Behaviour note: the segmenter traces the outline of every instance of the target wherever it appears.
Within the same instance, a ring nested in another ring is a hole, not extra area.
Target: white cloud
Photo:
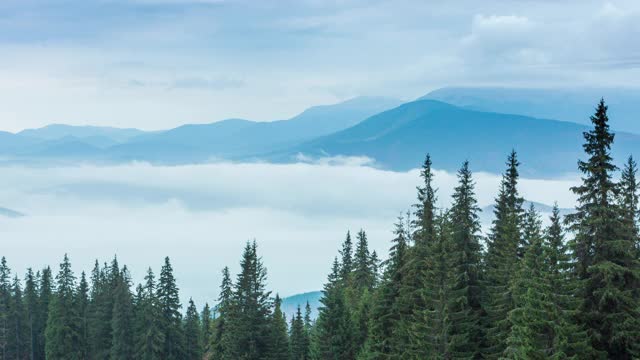
[[[0,179],[0,205],[26,213],[27,217],[15,219],[0,218],[0,236],[3,240],[2,255],[6,256],[13,268],[22,274],[27,266],[41,267],[45,264],[57,265],[64,253],[69,253],[76,269],[90,270],[95,258],[106,261],[115,253],[121,262],[129,265],[136,281],[140,281],[148,265],[158,270],[164,256],[169,255],[172,259],[183,297],[193,296],[199,305],[216,297],[222,268],[228,264],[235,272],[244,242],[256,238],[269,272],[269,287],[286,295],[320,288],[346,231],[367,230],[372,247],[384,256],[388,250],[393,221],[415,201],[415,186],[419,184],[419,170],[397,173],[354,165],[343,165],[297,164],[282,165],[262,164],[216,164],[168,167],[134,164],[110,167],[89,166],[52,168],[4,167]],[[544,180],[522,179],[521,192],[528,199],[549,204],[557,199],[562,207],[570,207],[574,199],[567,189],[575,183],[574,179]],[[480,173],[475,175],[480,206],[492,204],[500,179],[498,175]],[[455,174],[435,171],[440,206],[447,206],[456,181]]]

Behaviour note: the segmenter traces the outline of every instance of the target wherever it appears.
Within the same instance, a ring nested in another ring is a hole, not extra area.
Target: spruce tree
[[[577,315],[581,302],[577,296],[580,284],[571,273],[572,263],[567,244],[566,244],[559,211],[557,204],[554,204],[549,225],[545,233],[545,256],[548,266],[546,275],[552,294],[552,301],[555,307],[555,326],[553,344],[549,350],[556,359],[585,357],[594,353],[587,333],[577,320]]]
[[[398,325],[394,333],[394,341],[399,348],[406,349],[410,347],[416,323],[421,321],[422,314],[427,308],[424,299],[423,292],[427,284],[426,274],[429,266],[429,249],[433,244],[436,238],[436,190],[433,183],[434,177],[431,158],[427,154],[420,175],[423,181],[423,186],[418,187],[418,204],[416,204],[415,219],[413,223],[414,232],[411,236],[415,243],[407,250],[407,260],[402,270],[403,276],[398,300],[399,318]]]
[[[182,331],[182,315],[180,311],[181,307],[178,289],[169,257],[165,257],[164,264],[161,269],[157,290],[157,298],[160,306],[161,318],[161,327],[164,337],[164,346],[163,357],[168,360],[178,359],[182,359],[184,355],[184,335]]]
[[[398,306],[398,299],[404,275],[403,271],[406,260],[408,241],[407,231],[403,217],[399,217],[394,230],[395,237],[391,246],[380,285],[375,294],[371,311],[371,319],[369,333],[365,348],[365,359],[385,359],[399,356],[401,350],[393,341],[393,335],[400,317],[400,310]]]
[[[118,279],[118,283],[114,290],[113,299],[114,297],[111,323],[112,331],[112,339],[110,353],[110,360],[125,360],[133,358],[135,352],[134,343],[134,322],[133,299],[130,289],[131,283],[130,276],[125,265]]]
[[[292,318],[290,329],[290,342],[291,360],[307,360],[309,355],[307,332],[305,325],[305,321],[302,315],[300,307],[298,305],[296,313]]]
[[[228,267],[225,267],[222,272],[223,277],[220,289],[220,294],[218,300],[217,311],[218,315],[214,323],[214,328],[215,330],[212,337],[211,350],[214,359],[224,359],[226,360],[233,359],[232,348],[232,335],[229,328],[228,323],[233,307],[233,286]]]
[[[353,327],[350,313],[347,305],[345,301],[344,291],[342,287],[340,275],[340,265],[336,257],[326,284],[324,286],[318,318],[316,322],[314,338],[314,356],[318,359],[328,359],[354,360],[356,355],[353,340]]]
[[[83,270],[77,290],[76,305],[80,319],[80,350],[82,354],[82,358],[85,359],[89,357],[89,342],[88,344],[89,334],[88,310],[89,302],[89,285],[87,281],[85,272]]]
[[[553,300],[553,293],[547,276],[549,272],[543,240],[541,221],[532,204],[525,217],[524,226],[524,237],[529,245],[523,260],[519,265],[518,272],[511,285],[514,308],[509,312],[510,332],[507,338],[507,346],[504,352],[504,357],[512,359],[542,359],[555,357],[557,354],[553,352],[554,333],[558,328],[554,326],[557,320]]]
[[[287,328],[286,317],[281,308],[282,301],[277,293],[274,302],[274,310],[271,315],[270,323],[270,336],[269,343],[270,347],[268,355],[266,358],[272,360],[289,360],[291,356],[289,350],[289,338],[287,334],[288,329]]]
[[[580,319],[586,326],[591,336],[593,346],[597,350],[604,351],[609,358],[624,359],[640,357],[638,341],[640,337],[640,306],[638,292],[639,272],[640,266],[635,252],[634,239],[627,233],[622,220],[624,212],[622,206],[616,203],[619,188],[612,178],[616,168],[609,153],[615,136],[609,129],[607,108],[602,99],[591,119],[594,128],[584,133],[585,143],[583,147],[588,157],[587,161],[579,161],[578,166],[583,175],[581,184],[571,189],[579,197],[576,212],[567,217],[575,236],[572,246],[576,261],[576,276],[585,283],[581,295],[584,301],[580,314]]]
[[[38,300],[38,285],[36,277],[33,272],[32,268],[28,268],[25,278],[24,303],[25,304],[26,318],[28,331],[29,359],[36,359],[36,353],[38,338],[37,319],[39,307]]]
[[[479,345],[482,340],[480,318],[482,314],[481,263],[480,226],[478,212],[480,211],[475,197],[474,184],[468,162],[464,162],[457,175],[459,183],[454,190],[452,207],[449,213],[451,223],[450,244],[447,256],[450,261],[447,265],[451,274],[448,292],[448,305],[449,319],[448,332],[449,350],[452,358],[477,358],[479,354]]]
[[[486,313],[484,320],[485,332],[485,341],[483,345],[483,356],[490,359],[500,357],[505,348],[507,339],[511,330],[511,324],[508,318],[508,314],[514,307],[511,289],[511,283],[518,269],[518,262],[524,251],[524,242],[521,231],[523,212],[522,206],[523,201],[518,192],[517,186],[519,177],[518,168],[519,164],[516,153],[512,151],[507,160],[507,170],[503,175],[494,211],[495,218],[487,241],[488,245],[485,261],[484,283],[486,292],[483,309]]]
[[[160,304],[156,295],[156,286],[154,273],[150,267],[145,277],[145,282],[144,286],[139,286],[137,295],[135,321],[135,358],[145,360],[155,360],[166,359],[164,356],[164,334],[162,330],[162,324]]]
[[[232,303],[227,322],[231,349],[231,355],[235,358],[240,358],[250,360],[264,359],[269,353],[271,306],[270,292],[266,290],[266,281],[267,273],[257,253],[257,245],[255,241],[247,243],[241,261],[241,271],[238,275],[235,284]]]
[[[635,248],[637,255],[640,255],[640,236],[638,226],[639,213],[638,182],[636,178],[637,170],[637,164],[631,155],[629,157],[623,169],[619,186],[619,203],[621,207],[622,215],[622,226],[623,232],[622,236],[633,239]]]
[[[202,347],[203,353],[207,353],[210,349],[210,343],[212,340],[212,316],[211,309],[208,303],[206,303],[201,313],[201,331]]]
[[[345,240],[342,245],[342,249],[340,251],[341,258],[340,265],[340,276],[341,280],[345,286],[350,286],[351,279],[351,275],[353,270],[353,245],[351,236],[348,230]]]
[[[184,323],[185,349],[185,360],[201,360],[203,355],[202,338],[202,331],[200,318],[196,306],[192,299],[190,299],[185,318]]]
[[[22,290],[20,281],[15,274],[11,287],[10,301],[8,309],[8,321],[9,327],[7,343],[7,359],[25,359],[29,356],[28,345],[28,331],[26,315],[24,307]]]
[[[39,281],[39,310],[36,319],[37,345],[35,349],[35,359],[45,359],[45,330],[49,315],[49,310],[53,295],[53,281],[51,268],[47,266],[42,271]]]
[[[80,338],[80,318],[75,305],[75,277],[71,268],[69,258],[65,255],[63,261],[60,265],[60,270],[56,278],[56,290],[51,302],[45,333],[45,347],[46,359],[51,360],[63,359],[68,360],[81,360],[82,354],[79,348]]]
[[[7,359],[9,349],[10,323],[9,314],[11,298],[10,287],[10,270],[7,264],[6,258],[3,256],[0,262],[0,354],[2,355],[2,359]]]

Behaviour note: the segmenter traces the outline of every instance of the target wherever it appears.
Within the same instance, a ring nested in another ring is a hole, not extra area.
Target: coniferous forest
[[[260,258],[256,242],[248,242],[241,257],[241,271],[234,277],[225,267],[218,297],[209,304],[182,303],[170,260],[167,256],[158,274],[149,268],[142,284],[133,285],[129,271],[114,258],[110,263],[96,262],[90,273],[73,274],[69,257],[65,256],[58,268],[27,269],[25,274],[14,273],[4,256],[0,265],[0,360],[47,359],[114,359],[249,359],[297,360],[316,359],[636,359],[640,357],[640,240],[638,229],[638,187],[636,162],[630,156],[619,169],[610,155],[615,138],[608,125],[607,107],[602,100],[591,118],[592,128],[584,134],[584,157],[577,162],[582,181],[570,190],[578,197],[574,213],[562,218],[556,205],[546,227],[535,207],[525,208],[518,187],[520,162],[515,151],[508,155],[495,205],[493,222],[487,235],[482,235],[471,164],[463,161],[457,174],[458,180],[449,209],[438,208],[438,192],[433,183],[432,160],[428,154],[421,169],[421,182],[414,207],[398,219],[388,253],[382,260],[370,249],[365,231],[347,235],[329,270],[317,319],[312,319],[309,304],[293,314],[283,314],[280,297],[267,289],[267,270]]]

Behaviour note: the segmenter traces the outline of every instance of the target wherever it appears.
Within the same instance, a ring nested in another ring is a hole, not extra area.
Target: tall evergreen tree
[[[309,354],[307,334],[305,327],[305,323],[300,307],[298,305],[296,313],[292,318],[290,329],[290,338],[291,360],[304,360],[308,359]]]
[[[26,315],[24,307],[22,290],[20,281],[15,274],[11,287],[10,302],[8,308],[8,321],[9,327],[7,343],[8,343],[7,359],[14,359],[18,360],[27,358],[29,354],[28,347],[28,332]]]
[[[511,283],[518,269],[518,260],[523,254],[524,248],[524,241],[522,235],[523,199],[519,194],[517,187],[519,177],[518,168],[519,164],[516,153],[512,151],[507,160],[507,169],[502,178],[494,212],[495,217],[488,240],[488,247],[485,262],[484,282],[486,291],[483,309],[486,313],[485,322],[486,333],[483,354],[485,358],[499,358],[505,349],[507,339],[511,330],[511,324],[508,318],[508,314],[514,307],[511,289]]]
[[[228,324],[229,318],[233,309],[233,286],[228,267],[225,267],[222,272],[223,277],[220,289],[220,294],[218,300],[217,310],[218,316],[215,320],[215,330],[213,334],[211,346],[211,352],[214,359],[224,359],[226,360],[233,359],[232,347],[232,336]]]
[[[7,264],[6,258],[3,256],[0,262],[0,354],[3,360],[8,358],[10,331],[9,333],[10,325],[9,313],[11,300],[10,285],[10,270]]]
[[[395,237],[390,248],[388,260],[384,263],[385,267],[380,286],[375,294],[371,314],[371,320],[368,339],[365,348],[364,358],[371,359],[386,359],[400,356],[401,349],[394,343],[394,331],[400,318],[400,310],[398,306],[398,299],[400,292],[400,287],[403,282],[403,271],[406,260],[406,255],[408,246],[407,231],[403,217],[399,217],[394,229]]]
[[[398,325],[394,333],[394,341],[398,347],[404,349],[409,348],[416,323],[421,321],[423,312],[428,308],[424,301],[423,291],[427,285],[426,275],[429,267],[429,249],[433,244],[437,236],[436,232],[436,190],[433,185],[434,177],[431,158],[427,154],[420,174],[423,181],[423,186],[418,187],[418,204],[416,204],[415,219],[413,223],[414,233],[412,237],[414,244],[407,250],[407,260],[402,270],[404,274],[398,299],[399,318]]]
[[[638,204],[639,206],[638,182],[636,178],[637,172],[637,164],[631,155],[629,156],[621,175],[621,179],[619,185],[619,203],[621,207],[623,232],[622,236],[633,239],[635,249],[637,256],[640,256],[640,236],[638,226],[639,213]]]
[[[38,285],[36,277],[33,272],[32,268],[28,268],[25,278],[24,300],[29,339],[28,340],[29,347],[28,352],[30,360],[36,360],[36,351],[38,339],[37,319],[39,307],[38,300],[39,302],[38,293]]]
[[[184,325],[185,347],[185,360],[201,360],[203,355],[202,338],[202,333],[201,324],[198,312],[194,302],[190,298],[185,318]]]
[[[56,359],[72,360],[81,359],[82,354],[79,348],[80,336],[80,320],[75,303],[75,277],[71,268],[69,258],[65,255],[63,261],[60,265],[60,270],[56,278],[56,290],[51,303],[45,334],[45,351],[47,360],[58,360]]]
[[[89,342],[88,344],[89,334],[88,310],[89,304],[89,285],[87,281],[85,272],[83,270],[78,286],[76,300],[76,305],[80,319],[80,340],[79,345],[83,360],[89,358]]]
[[[352,360],[356,357],[353,341],[353,327],[350,313],[346,303],[340,276],[340,265],[336,257],[326,284],[324,286],[318,318],[316,322],[316,332],[313,338],[315,342],[314,347],[314,354],[315,358],[325,360]]]
[[[167,359],[164,355],[164,334],[162,326],[162,315],[160,305],[156,295],[156,286],[154,273],[150,267],[145,277],[145,282],[144,286],[139,286],[138,291],[136,304],[135,327],[135,358],[145,360],[154,360]]]
[[[450,261],[447,266],[451,273],[448,299],[449,323],[448,330],[449,348],[452,358],[479,358],[479,345],[482,340],[480,318],[482,314],[481,267],[480,223],[478,214],[480,210],[475,197],[474,184],[468,162],[464,162],[457,175],[459,183],[454,190],[452,207],[450,211],[451,231],[450,237],[451,243],[449,247],[447,256]]]
[[[342,245],[342,249],[340,251],[341,258],[340,265],[340,276],[343,283],[348,286],[350,284],[352,271],[354,270],[353,257],[353,245],[351,236],[348,230],[345,240]]]
[[[130,277],[126,265],[118,277],[118,283],[114,290],[113,299],[114,297],[111,323],[112,331],[112,339],[110,353],[110,360],[123,360],[132,359],[135,353],[134,344],[134,323],[133,300],[130,289],[131,285]]]
[[[580,315],[581,321],[586,325],[591,336],[594,349],[606,352],[609,358],[628,359],[639,357],[638,340],[640,336],[640,306],[638,298],[639,265],[634,246],[634,240],[626,234],[622,221],[623,209],[616,202],[619,190],[612,177],[617,168],[613,163],[610,153],[611,146],[614,140],[614,135],[609,129],[607,107],[602,99],[591,119],[594,129],[584,133],[585,143],[583,147],[588,157],[587,161],[579,161],[578,166],[583,175],[581,184],[571,189],[578,197],[578,205],[575,213],[567,217],[575,236],[573,243],[573,249],[576,259],[576,276],[585,282],[582,294],[584,301]]]
[[[270,323],[270,338],[269,343],[270,347],[267,359],[276,360],[290,360],[289,343],[289,339],[287,331],[286,315],[282,312],[281,307],[282,300],[277,293],[274,302],[274,310],[271,316]]]
[[[257,254],[257,245],[255,241],[247,243],[241,261],[241,271],[238,275],[234,290],[231,310],[228,315],[228,323],[231,336],[231,352],[234,357],[250,360],[262,359],[268,356],[269,350],[271,306],[270,292],[266,290],[266,270]]]
[[[39,310],[36,319],[37,321],[36,326],[37,340],[37,345],[35,349],[35,359],[45,359],[45,330],[49,315],[49,310],[53,295],[53,281],[51,268],[47,266],[42,271],[39,281]]]
[[[157,290],[157,297],[162,315],[161,320],[161,326],[164,336],[164,358],[168,360],[178,359],[182,359],[184,355],[184,335],[182,331],[182,315],[180,311],[181,307],[178,288],[173,273],[173,269],[170,260],[167,256],[161,269]]]
[[[203,353],[207,353],[210,349],[210,343],[212,340],[212,316],[211,309],[208,303],[205,304],[201,313],[201,333],[202,349]]]

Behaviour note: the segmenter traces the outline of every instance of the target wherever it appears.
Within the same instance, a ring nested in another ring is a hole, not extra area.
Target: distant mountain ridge
[[[519,154],[522,174],[533,177],[556,176],[577,171],[576,161],[583,156],[582,134],[588,127],[575,123],[516,115],[469,110],[435,100],[418,100],[375,115],[348,129],[301,144],[290,149],[285,153],[273,155],[276,161],[287,161],[301,154],[309,157],[344,156],[366,156],[375,160],[378,166],[386,169],[403,171],[415,168],[422,162],[426,153],[431,153],[436,168],[452,171],[456,171],[464,160],[470,160],[472,170],[499,173],[503,170],[507,154],[514,148]],[[640,154],[640,135],[618,132],[612,152],[617,161],[622,161],[632,154]]]
[[[556,119],[574,122],[585,125],[590,125],[589,117],[593,114],[595,105],[603,97],[609,106],[609,116],[612,129],[640,134],[640,88],[518,88],[496,87],[445,87],[433,91],[420,98],[441,101],[467,109],[479,111],[518,114],[538,118]]]

